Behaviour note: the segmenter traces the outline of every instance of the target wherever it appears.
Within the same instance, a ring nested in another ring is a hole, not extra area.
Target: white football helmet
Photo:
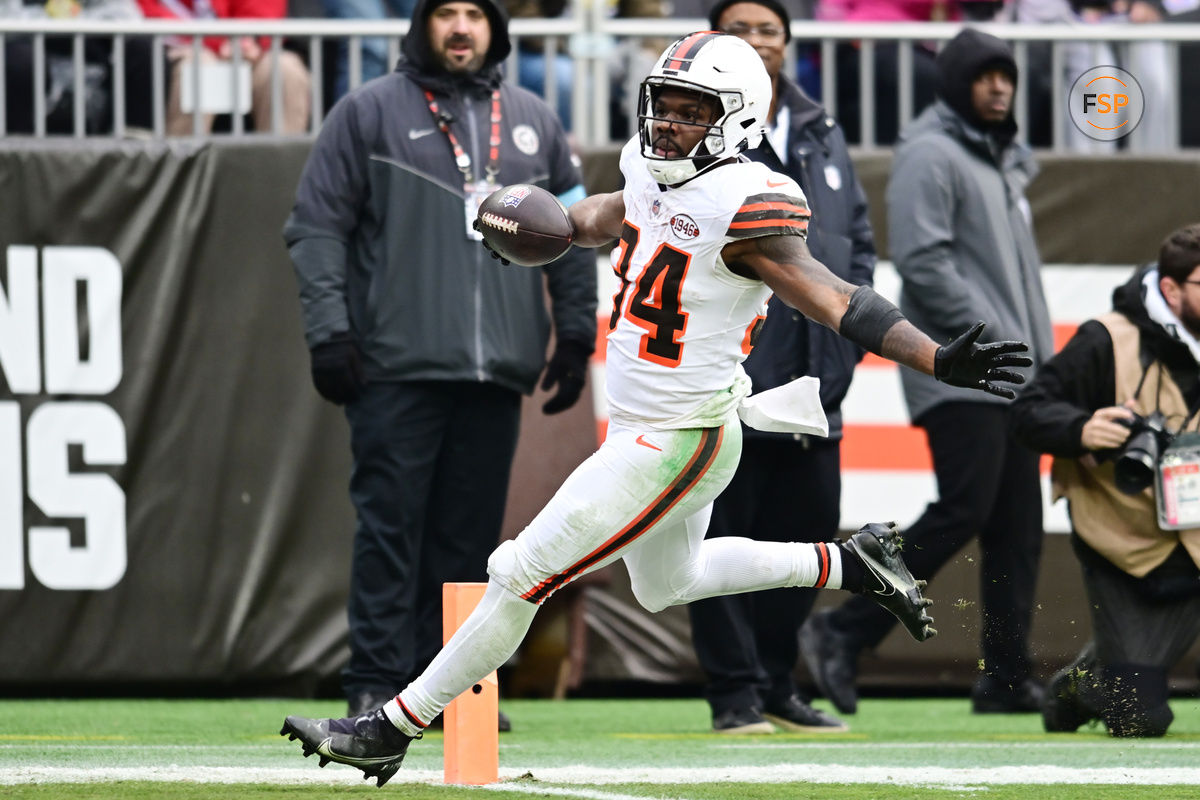
[[[675,185],[694,177],[720,161],[758,145],[761,140],[773,92],[772,85],[761,58],[748,43],[736,36],[710,31],[701,31],[682,37],[666,48],[641,86],[639,94],[639,128],[642,153],[651,174],[659,184]],[[716,99],[719,111],[716,120],[707,126],[708,132],[691,152],[681,157],[657,157],[653,151],[655,118],[654,108],[658,93],[666,87],[704,93]]]

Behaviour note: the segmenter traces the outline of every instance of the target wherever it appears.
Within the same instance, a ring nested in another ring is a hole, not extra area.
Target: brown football
[[[513,184],[497,190],[483,200],[478,209],[478,228],[491,248],[500,255],[516,264],[533,267],[544,265],[560,257],[569,249],[574,235],[573,226],[562,203],[550,191],[528,184]]]

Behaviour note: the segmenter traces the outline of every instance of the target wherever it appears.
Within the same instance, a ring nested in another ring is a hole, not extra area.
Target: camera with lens
[[[1143,491],[1154,483],[1156,470],[1163,451],[1172,442],[1173,434],[1166,430],[1166,417],[1157,410],[1146,416],[1136,415],[1131,421],[1120,421],[1131,428],[1130,436],[1116,458],[1114,466],[1114,483],[1117,489],[1126,494],[1135,495]]]

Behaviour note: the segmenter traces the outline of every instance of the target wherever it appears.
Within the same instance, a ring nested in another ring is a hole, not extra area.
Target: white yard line
[[[831,764],[789,764],[772,766],[742,766],[699,768],[621,768],[580,766],[528,769],[501,769],[501,780],[512,782],[494,789],[538,791],[555,789],[545,784],[598,786],[620,783],[681,784],[802,782],[820,784],[870,783],[949,788],[980,787],[1005,784],[1067,784],[1200,785],[1200,768],[1072,768],[1054,765],[1031,765],[984,768],[906,767],[867,767]],[[326,768],[186,767],[181,766],[113,768],[0,767],[0,785],[132,781],[217,783],[320,784],[361,784],[361,774],[348,768]],[[406,770],[394,777],[392,783],[442,783],[441,770]],[[617,800],[622,796],[598,793],[594,800]],[[594,795],[564,790],[565,795],[590,798]],[[533,780],[516,781],[531,773]]]

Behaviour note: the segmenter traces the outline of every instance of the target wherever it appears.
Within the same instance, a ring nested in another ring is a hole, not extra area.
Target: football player
[[[773,90],[761,59],[750,45],[735,36],[706,31],[680,38],[666,49],[640,88],[639,135],[624,147],[620,160],[625,189],[580,200],[568,210],[579,246],[598,246],[618,239],[613,261],[619,282],[609,323],[606,379],[610,421],[606,441],[568,479],[522,534],[498,547],[489,560],[489,584],[479,605],[423,674],[380,709],[346,720],[287,717],[281,733],[302,741],[304,753],[355,766],[382,785],[396,772],[411,740],[453,699],[506,661],[519,646],[540,604],[572,579],[622,558],[637,600],[651,612],[714,595],[796,586],[832,588],[865,593],[897,616],[917,641],[935,635],[925,596],[900,557],[900,536],[892,525],[870,524],[843,543],[776,543],[733,537],[704,540],[712,502],[734,474],[741,448],[739,416],[751,386],[739,364],[749,352],[773,291],[786,303],[871,351],[952,384],[1008,396],[1023,377],[1009,368],[1030,364],[1023,342],[977,343],[982,323],[940,348],[869,287],[848,284],[812,257],[805,242],[810,209],[795,181],[738,155],[760,141]],[[817,403],[814,418],[791,423],[819,429],[824,420]],[[802,401],[801,385],[783,388]]]

